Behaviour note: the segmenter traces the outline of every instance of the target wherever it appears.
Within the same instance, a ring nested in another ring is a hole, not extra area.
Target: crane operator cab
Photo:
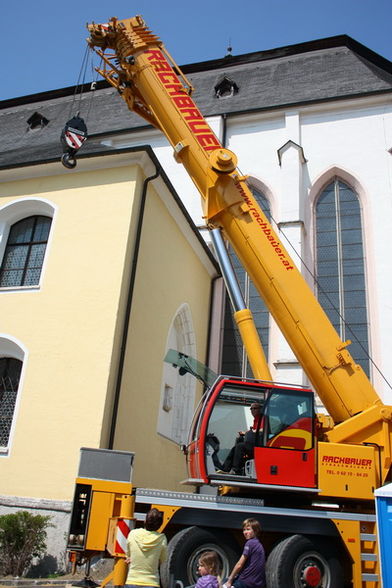
[[[191,484],[222,484],[279,486],[294,489],[317,488],[315,439],[316,425],[314,409],[314,394],[309,388],[234,377],[218,376],[202,364],[190,357],[171,350],[165,359],[180,369],[180,373],[188,372],[204,382],[208,387],[195,412],[186,449],[189,477],[187,482]]]

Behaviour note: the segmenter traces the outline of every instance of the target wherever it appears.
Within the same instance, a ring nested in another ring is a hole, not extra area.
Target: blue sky
[[[233,47],[233,55],[255,51],[264,50],[345,33],[387,59],[392,60],[391,20],[392,14],[392,0],[159,0],[110,0],[62,0],[16,0],[12,2],[4,1],[0,9],[2,46],[1,53],[2,79],[0,89],[0,100],[77,85],[85,52],[87,32],[85,26],[87,22],[106,22],[110,17],[127,18],[141,13],[152,31],[158,35],[179,65],[223,57],[229,44]],[[91,70],[83,81],[90,81],[94,76]]]

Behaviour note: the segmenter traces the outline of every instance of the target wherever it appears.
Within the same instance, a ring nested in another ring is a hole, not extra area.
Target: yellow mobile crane
[[[187,450],[190,485],[232,485],[237,489],[237,496],[204,497],[194,494],[136,490],[135,505],[157,506],[165,511],[170,554],[163,580],[166,586],[172,576],[188,584],[193,580],[198,555],[207,546],[216,546],[226,571],[236,557],[238,546],[235,530],[244,516],[256,516],[262,523],[268,556],[267,576],[270,588],[310,587],[337,588],[352,584],[356,588],[380,588],[374,508],[374,489],[391,480],[392,407],[385,406],[362,369],[351,356],[347,348],[350,342],[341,340],[304,279],[252,195],[245,178],[238,172],[236,155],[222,146],[192,99],[192,86],[170,56],[160,40],[149,30],[141,16],[124,20],[112,19],[108,23],[88,25],[90,46],[99,54],[105,65],[97,71],[117,90],[128,106],[165,134],[173,148],[175,159],[183,165],[201,194],[204,217],[219,246],[221,233],[231,244],[330,415],[326,420],[315,415],[312,390],[273,383],[257,340],[244,329],[243,336],[256,380],[220,377],[205,395],[195,415]],[[234,476],[219,471],[219,423],[223,414],[237,414],[256,400],[263,406],[263,420],[258,426],[258,441],[242,473]],[[214,464],[208,457],[212,437],[217,441]],[[237,323],[251,323],[250,317],[237,309]],[[185,369],[189,358],[170,360]]]

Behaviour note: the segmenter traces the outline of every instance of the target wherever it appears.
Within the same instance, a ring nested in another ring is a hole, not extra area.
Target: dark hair
[[[254,533],[256,538],[260,541],[261,541],[261,527],[260,522],[253,518],[248,518],[243,521],[242,526],[243,529],[249,525],[252,529]]]
[[[218,576],[220,571],[220,567],[221,567],[219,558],[218,554],[214,551],[207,551],[202,553],[198,561],[207,569],[210,574],[214,576]]]
[[[155,531],[159,529],[163,522],[163,512],[155,508],[151,508],[153,509],[149,510],[146,516],[145,525],[146,530],[153,531]]]

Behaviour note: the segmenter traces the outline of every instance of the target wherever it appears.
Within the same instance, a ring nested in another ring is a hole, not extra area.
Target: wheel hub
[[[320,584],[322,579],[322,575],[320,570],[317,566],[313,564],[309,564],[304,568],[303,573],[303,579],[305,583],[304,586],[306,587],[317,588]]]

